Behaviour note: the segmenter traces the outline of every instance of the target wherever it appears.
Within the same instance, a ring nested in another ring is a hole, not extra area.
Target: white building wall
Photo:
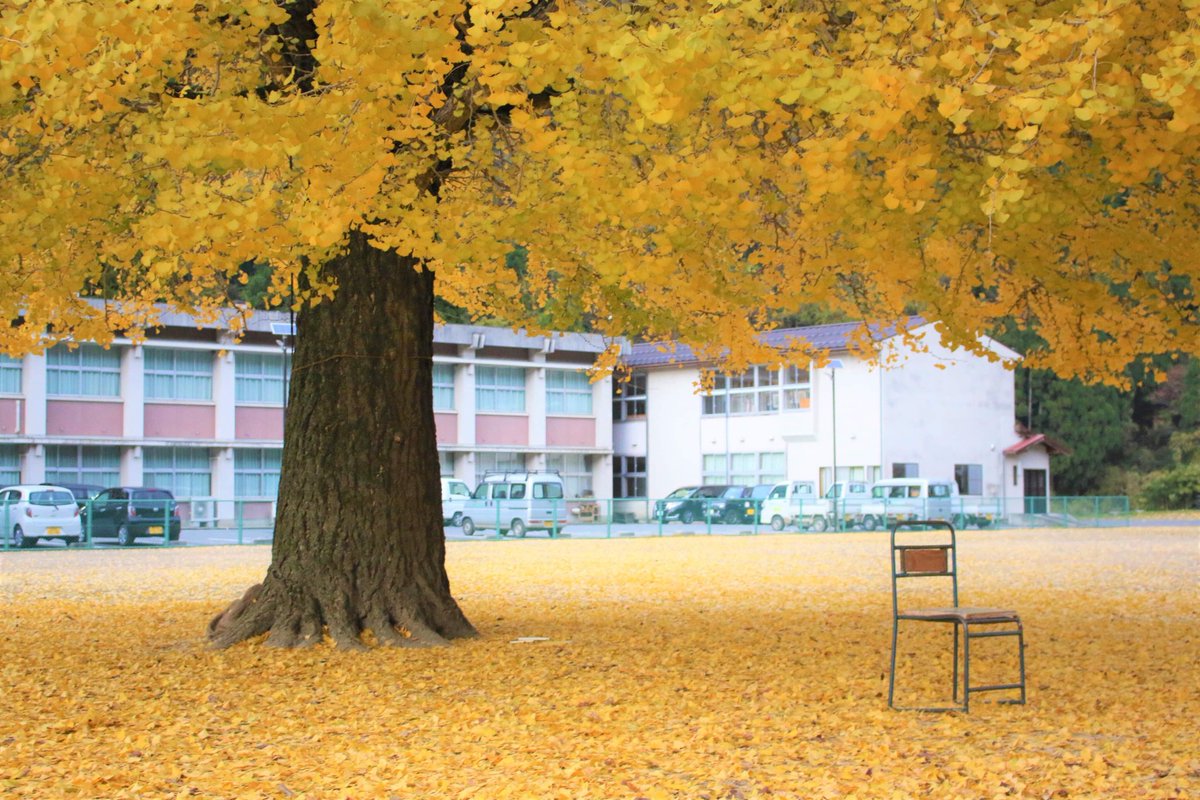
[[[650,498],[660,498],[682,485],[699,483],[701,479],[700,417],[701,400],[694,392],[698,372],[693,369],[665,369],[647,374],[647,412],[645,426],[648,436],[646,452],[647,460],[647,490]]]
[[[119,348],[121,369],[120,378],[120,396],[123,403],[123,436],[129,439],[142,439],[144,434],[145,371],[144,348],[139,345]]]
[[[927,327],[925,339],[930,352],[907,354],[899,368],[889,368],[882,373],[883,464],[885,475],[890,477],[893,463],[917,463],[921,478],[953,478],[956,463],[982,465],[984,497],[1004,496],[1003,449],[1014,443],[1015,404],[1012,373],[1001,364],[961,352],[952,352],[937,343],[935,333]]]

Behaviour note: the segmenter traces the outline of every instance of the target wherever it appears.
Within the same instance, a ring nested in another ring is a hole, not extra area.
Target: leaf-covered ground
[[[483,637],[435,650],[279,651],[251,645],[213,653],[200,638],[208,617],[261,577],[270,556],[267,548],[139,549],[0,553],[0,795],[35,798],[608,798],[1200,798],[1200,549],[1195,528],[969,533],[959,543],[965,604],[1011,604],[1026,619],[1029,705],[997,705],[994,695],[977,695],[970,715],[888,711],[886,702],[891,609],[886,534],[451,543],[447,561],[455,593]],[[949,633],[938,626],[910,627],[901,700],[936,701],[948,686]],[[976,650],[977,670],[998,679],[1012,665],[1008,639]]]

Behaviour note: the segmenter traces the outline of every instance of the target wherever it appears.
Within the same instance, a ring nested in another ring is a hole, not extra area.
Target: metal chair
[[[969,711],[970,696],[975,693],[1004,690],[1019,690],[1019,699],[1005,699],[1000,702],[1024,704],[1026,697],[1023,627],[1018,612],[1008,609],[959,606],[958,591],[955,529],[949,522],[938,520],[913,520],[898,523],[891,528],[893,627],[888,703],[892,709],[931,711]],[[897,707],[894,702],[897,642],[901,620],[952,624],[954,633],[953,648],[953,701],[959,703],[959,643],[961,630],[963,656],[961,705],[932,707]],[[1020,671],[1019,682],[975,686],[971,684],[971,642],[977,638],[1016,637]],[[950,577],[952,590],[952,606],[903,610],[899,608],[898,584],[902,579]],[[919,543],[897,543],[898,531],[903,529],[920,529]]]

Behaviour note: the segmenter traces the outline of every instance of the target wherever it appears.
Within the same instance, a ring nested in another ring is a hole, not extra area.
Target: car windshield
[[[68,505],[73,505],[76,501],[70,492],[62,490],[40,490],[31,492],[29,502],[33,505],[49,506]]]
[[[168,500],[173,499],[172,495],[168,492],[164,490],[141,490],[131,492],[130,496],[132,500]]]
[[[672,492],[668,495],[668,499],[673,498],[680,498],[689,497],[695,491],[695,487],[682,487]]]
[[[773,489],[773,485],[757,485],[750,490],[749,497],[756,499],[763,499],[767,497]]]
[[[737,486],[727,488],[722,496],[728,498],[741,497],[746,490],[745,487]]]

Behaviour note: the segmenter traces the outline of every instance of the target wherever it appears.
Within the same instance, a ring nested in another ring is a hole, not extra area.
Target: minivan
[[[462,525],[463,513],[467,501],[471,496],[470,488],[464,481],[444,476],[441,479],[441,493],[444,524],[456,526]]]
[[[891,525],[898,521],[926,519],[941,520],[951,520],[960,509],[959,493],[957,483],[951,479],[894,478],[881,480],[871,486],[871,499],[861,508],[861,524],[866,531]]]
[[[516,537],[524,537],[530,528],[545,529],[552,535],[568,522],[568,507],[565,501],[563,482],[558,472],[531,471],[519,472],[487,473],[465,504],[461,522],[463,533],[471,536],[478,529],[496,529],[502,536],[510,532]]]

